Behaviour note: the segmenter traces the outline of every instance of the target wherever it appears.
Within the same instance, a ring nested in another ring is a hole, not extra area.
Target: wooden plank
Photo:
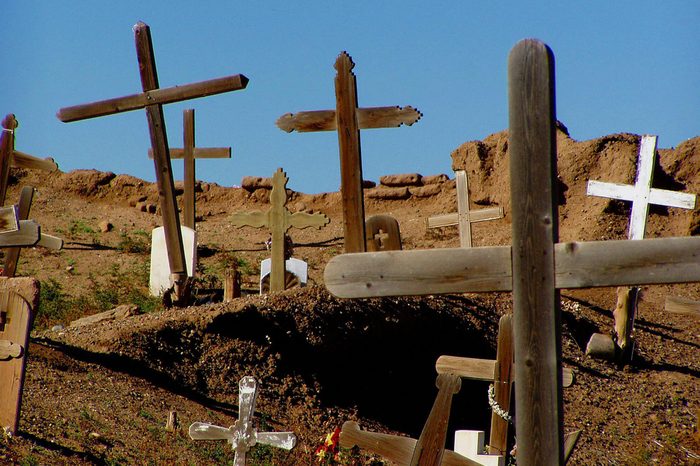
[[[231,158],[231,147],[194,147],[194,159],[208,159]],[[170,159],[184,159],[184,148],[170,148]],[[153,153],[151,148],[149,148],[148,153],[149,158],[153,159]]]
[[[493,207],[483,209],[468,211],[468,218],[471,223],[475,223],[503,218],[504,214],[502,207]],[[449,214],[443,214],[430,217],[427,220],[427,228],[435,228],[458,225],[459,223],[459,214],[455,213],[451,213]]]
[[[410,106],[402,107],[395,106],[356,108],[357,122],[359,129],[373,129],[393,127],[398,127],[404,124],[409,126],[418,121],[422,115],[419,111]],[[319,111],[306,111],[284,114],[276,121],[276,125],[285,132],[312,132],[337,130],[336,110],[321,110]]]
[[[21,404],[25,370],[27,347],[29,343],[29,334],[33,318],[33,312],[27,301],[15,292],[5,290],[0,292],[0,310],[7,313],[4,326],[0,326],[0,340],[10,341],[15,345],[19,345],[22,349],[22,354],[6,361],[0,361],[0,430],[4,429],[13,436],[17,433]]]
[[[672,313],[681,314],[700,317],[700,301],[692,300],[691,299],[673,296],[666,296],[665,303],[665,311]]]
[[[286,192],[286,186],[288,179],[280,167],[274,174],[272,178],[273,186],[270,195],[270,199],[271,207],[268,214],[269,222],[268,227],[270,228],[272,240],[271,253],[270,291],[283,291],[285,288],[285,248],[285,240],[284,235],[288,228],[287,221],[287,216],[288,212],[285,206],[287,197]]]
[[[576,445],[581,434],[582,430],[579,430],[566,434],[564,441],[564,464],[567,463]]]
[[[687,209],[694,209],[696,204],[696,195],[694,194],[680,192],[655,188],[650,189],[648,199],[650,204]],[[587,186],[587,195],[597,196],[626,201],[630,201],[634,199],[635,187],[630,185],[608,182],[602,182],[594,180],[589,180]]]
[[[509,96],[509,141],[513,244],[512,248],[514,339],[515,343],[516,403],[518,414],[516,418],[516,431],[518,435],[518,465],[563,465],[563,402],[561,382],[561,331],[559,318],[559,295],[555,287],[555,266],[554,245],[558,240],[558,222],[556,198],[556,148],[554,74],[554,56],[545,44],[535,40],[525,40],[518,43],[510,52],[508,68]]]
[[[362,184],[362,170],[359,127],[356,116],[357,102],[356,81],[351,69],[355,66],[347,52],[342,52],[338,57],[334,65],[337,71],[335,81],[336,103],[336,119],[339,130],[338,135],[340,159],[344,238],[345,251],[349,253],[366,251],[366,245],[364,223],[364,202]]]
[[[13,247],[23,247],[34,246],[39,241],[40,235],[40,230],[39,226],[35,221],[29,220],[21,220],[19,223],[19,230],[0,234],[0,248]]]
[[[39,240],[36,244],[36,246],[39,246],[54,250],[59,250],[63,248],[63,239],[54,236],[41,233]]]
[[[436,370],[438,374],[444,373],[457,375],[463,378],[474,380],[487,381],[491,382],[498,376],[496,360],[441,355],[436,362]],[[573,372],[570,368],[562,367],[562,386],[567,387],[572,385],[574,378]]]
[[[344,448],[351,448],[356,446],[363,450],[374,453],[391,462],[398,465],[404,465],[409,464],[417,441],[411,438],[388,434],[360,430],[359,425],[354,421],[348,421],[343,424],[340,436],[340,446]],[[441,465],[444,466],[480,466],[480,464],[450,450],[445,450]]]
[[[632,207],[628,235],[628,239],[643,239],[645,234],[646,221],[648,216],[649,204],[649,193],[653,178],[657,140],[657,136],[643,136],[641,141],[638,161],[637,164],[637,174],[635,184],[635,189],[632,201]]]
[[[17,150],[14,150],[12,154],[12,166],[20,168],[33,169],[39,169],[49,172],[58,171],[58,166],[53,159],[49,157],[42,159]]]
[[[175,285],[176,293],[176,299],[182,298],[177,291],[183,287],[187,279],[187,272],[177,207],[164,118],[161,104],[155,103],[145,106],[149,127],[149,131],[153,150],[157,184],[158,188],[168,257],[172,280]],[[139,21],[134,27],[135,41],[143,92],[153,91],[158,88],[158,80],[149,25]]]
[[[440,466],[444,455],[447,430],[453,396],[461,390],[461,379],[457,376],[450,374],[438,374],[436,384],[439,390],[431,411],[413,451],[410,466]]]
[[[195,164],[194,159],[195,137],[195,132],[194,109],[185,109],[183,113],[184,170],[183,175],[184,179],[183,220],[183,225],[195,230]]]
[[[12,155],[14,151],[15,140],[14,139],[14,132],[18,126],[18,122],[13,114],[7,114],[1,123],[2,131],[0,135],[0,206],[4,205],[5,201]]]
[[[505,314],[499,320],[499,324],[497,348],[497,357],[493,380],[494,388],[494,401],[504,410],[509,412],[511,405],[512,383],[515,377],[514,370],[514,340],[513,333],[512,314]],[[509,422],[500,416],[496,412],[492,411],[490,432],[488,449],[490,454],[507,456],[507,451]]]
[[[249,80],[244,75],[239,74],[161,89],[155,88],[146,90],[142,93],[104,100],[91,103],[62,108],[58,112],[56,117],[63,122],[71,122],[145,108],[151,105],[162,105],[196,98],[245,89]],[[138,24],[134,28],[136,32]]]
[[[21,190],[17,213],[19,220],[28,220],[34,193],[34,187],[30,186],[26,186]],[[2,276],[10,277],[14,277],[15,275],[21,249],[18,247],[16,248],[8,248],[5,252],[5,261]]]
[[[358,254],[345,254],[333,257],[326,266],[323,278],[329,291],[338,297],[353,298],[442,294],[473,292],[512,291],[511,247],[507,246],[496,247],[458,248],[377,252]],[[556,268],[556,286],[560,289],[682,283],[700,281],[700,237],[676,237],[631,241],[623,240],[561,243],[555,244]]]

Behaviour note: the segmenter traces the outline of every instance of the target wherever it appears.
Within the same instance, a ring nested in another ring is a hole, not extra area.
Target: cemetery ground
[[[202,181],[196,197],[199,266],[193,307],[164,309],[159,300],[147,296],[151,229],[160,225],[156,186],[130,176],[89,171],[47,174],[29,170],[13,170],[8,200],[16,199],[22,186],[33,185],[38,189],[30,215],[47,233],[64,238],[64,250],[22,249],[17,276],[34,276],[41,281],[41,303],[30,343],[19,435],[0,440],[0,464],[225,464],[233,461],[233,453],[226,442],[194,442],[187,435],[187,427],[196,420],[229,427],[237,418],[238,380],[248,374],[259,381],[255,422],[258,430],[294,431],[299,443],[289,452],[258,446],[249,455],[250,464],[317,464],[314,452],[329,434],[348,420],[357,420],[362,428],[418,437],[435,398],[435,360],[444,354],[493,359],[499,317],[511,311],[511,293],[346,300],[333,297],[323,287],[323,270],[329,259],[343,252],[340,193],[290,194],[289,210],[325,213],[332,221],[325,229],[290,230],[295,256],[309,263],[309,286],[261,296],[257,294],[259,262],[268,256],[266,230],[232,227],[229,217],[236,211],[267,210],[269,191],[224,187]],[[574,370],[575,383],[564,391],[565,431],[583,430],[569,464],[699,464],[700,456],[700,318],[665,311],[667,295],[700,300],[699,284],[644,287],[635,324],[636,351],[632,362],[623,366],[586,357],[585,348],[591,334],[611,332],[616,289],[562,290],[563,363]],[[626,203],[585,196],[587,179],[633,183],[639,136],[620,133],[589,141],[573,141],[561,126],[558,135],[560,241],[626,239],[629,210]],[[472,225],[474,246],[510,245],[510,199],[506,132],[499,132],[481,141],[467,143],[452,153],[453,168],[468,170],[472,208],[503,206],[506,218]],[[457,227],[426,230],[426,218],[456,210],[454,180],[429,189],[379,187],[365,190],[365,215],[390,214],[399,221],[404,249],[458,247]],[[672,149],[660,149],[654,187],[700,193],[700,137]],[[489,429],[488,383],[464,380],[451,408],[450,433],[457,429]],[[689,236],[700,232],[700,212],[651,207],[646,237]],[[242,275],[244,297],[221,303],[223,272],[235,262]],[[75,319],[112,309],[120,304],[137,304],[135,315],[86,325],[69,325]],[[339,464],[383,464],[378,457],[345,450]],[[178,425],[173,432],[165,429],[169,411],[177,411]],[[229,163],[233,183],[238,183],[234,157]]]

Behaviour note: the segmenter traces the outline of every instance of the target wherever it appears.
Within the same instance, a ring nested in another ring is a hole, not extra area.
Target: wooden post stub
[[[18,206],[18,216],[19,220],[28,220],[29,215],[34,193],[34,187],[26,186],[21,190]],[[2,275],[8,277],[12,277],[15,275],[21,248],[16,247],[14,248],[8,248],[5,253],[5,261]]]
[[[229,302],[236,298],[241,297],[241,292],[240,275],[237,269],[237,265],[235,263],[231,265],[231,267],[226,269],[224,273],[224,302]]]
[[[518,384],[516,392],[518,449],[518,465],[563,465],[563,423],[561,373],[561,334],[559,316],[559,293],[555,286],[554,243],[558,242],[558,225],[556,195],[556,158],[554,57],[550,49],[544,43],[534,40],[525,40],[518,43],[510,53],[508,66],[509,96],[509,138],[513,243],[512,248],[513,274],[513,301],[516,380]]]
[[[511,392],[514,375],[513,370],[514,358],[512,314],[505,314],[499,320],[496,366],[494,376],[494,400],[502,409],[509,412],[511,404]],[[501,455],[507,455],[508,432],[509,423],[494,411],[491,418],[491,425],[488,449],[490,454]]]
[[[8,179],[12,156],[14,151],[15,137],[14,131],[19,126],[14,114],[8,114],[2,121],[2,133],[0,136],[0,206],[4,205],[7,189]]]

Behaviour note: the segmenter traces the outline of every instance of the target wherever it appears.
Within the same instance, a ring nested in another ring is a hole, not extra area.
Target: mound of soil
[[[444,354],[494,359],[498,318],[511,310],[510,294],[498,293],[353,300],[336,299],[323,288],[323,270],[328,260],[343,251],[340,193],[309,194],[290,192],[288,207],[294,211],[324,212],[332,223],[322,230],[290,230],[295,256],[309,262],[310,286],[262,296],[256,294],[260,259],[267,257],[268,231],[232,227],[227,219],[235,211],[266,210],[269,191],[224,187],[211,183],[197,183],[199,305],[176,309],[163,309],[81,327],[69,327],[69,321],[101,310],[88,307],[109,291],[146,290],[150,230],[160,223],[156,186],[130,176],[85,170],[49,174],[16,169],[7,199],[16,199],[22,186],[33,185],[39,190],[30,216],[41,223],[43,231],[65,238],[64,250],[55,252],[34,248],[23,250],[17,274],[37,277],[45,288],[74,305],[67,309],[41,309],[32,334],[19,435],[0,441],[0,464],[227,464],[234,456],[226,442],[194,442],[187,437],[187,426],[196,420],[228,427],[237,419],[238,379],[249,374],[260,382],[255,422],[258,430],[294,431],[299,443],[290,453],[256,446],[249,454],[250,464],[315,464],[314,450],[345,420],[357,420],[364,429],[418,437],[435,397],[435,359]],[[664,303],[668,295],[700,300],[700,285],[645,286],[635,325],[636,352],[633,361],[623,367],[585,357],[585,347],[591,333],[611,333],[615,289],[562,290],[563,360],[575,373],[575,383],[565,391],[565,431],[584,429],[570,464],[692,464],[700,459],[699,411],[700,323],[697,318],[665,312]],[[562,124],[558,132],[561,241],[625,239],[630,206],[624,203],[585,196],[587,179],[633,183],[640,136],[622,133],[588,141],[574,141]],[[475,246],[510,244],[510,198],[506,131],[479,141],[465,143],[452,153],[453,168],[468,170],[472,208],[494,205],[505,207],[505,218],[472,226]],[[399,220],[404,249],[458,247],[457,227],[426,230],[428,216],[456,210],[454,181],[443,182],[427,191],[408,187],[406,200],[366,195],[366,215],[390,214]],[[700,137],[672,149],[660,149],[654,187],[700,193]],[[453,404],[449,428],[489,430],[488,383],[465,381]],[[698,233],[698,211],[651,208],[646,237],[685,236]],[[244,296],[224,304],[211,289],[220,287],[224,268],[234,260],[242,264]],[[380,459],[354,451],[344,458],[345,464],[381,464]],[[180,426],[170,433],[164,425],[170,411],[177,411]],[[111,230],[99,228],[105,221],[113,225]]]

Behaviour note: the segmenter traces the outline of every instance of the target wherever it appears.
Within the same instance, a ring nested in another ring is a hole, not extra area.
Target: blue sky
[[[336,191],[340,183],[336,133],[283,133],[274,123],[283,113],[334,108],[334,60],[344,49],[354,58],[359,106],[412,105],[424,114],[414,126],[361,132],[364,179],[377,181],[381,175],[395,173],[450,174],[450,153],[463,142],[482,138],[507,127],[507,53],[522,38],[536,37],[550,45],[556,57],[557,117],[568,126],[573,139],[584,140],[619,132],[658,134],[660,147],[672,147],[699,134],[700,98],[700,1],[437,1],[331,1],[277,2],[191,1],[3,0],[1,34],[3,83],[0,89],[0,114],[14,113],[19,121],[16,149],[35,155],[54,157],[63,171],[86,168],[130,174],[153,182],[154,166],[146,155],[150,143],[144,110],[64,124],[54,116],[59,108],[141,92],[132,27],[139,20],[150,24],[161,88],[241,73],[251,80],[245,90],[165,106],[165,113],[170,147],[182,147],[182,110],[195,108],[196,144],[201,147],[232,146],[232,160],[199,160],[196,178],[228,186],[238,185],[244,175],[268,176],[282,166],[290,177],[289,188],[309,193]],[[182,162],[173,160],[175,179],[182,177]]]

